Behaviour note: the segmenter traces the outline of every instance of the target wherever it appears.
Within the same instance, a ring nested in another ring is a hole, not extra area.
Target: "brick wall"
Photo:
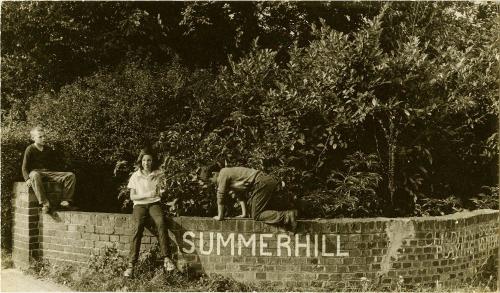
[[[270,284],[330,288],[359,288],[362,278],[391,288],[395,283],[431,285],[437,282],[447,285],[459,284],[474,276],[489,259],[496,262],[498,257],[498,210],[479,210],[439,217],[405,218],[336,219],[299,221],[298,233],[294,235],[282,229],[246,219],[230,219],[220,222],[208,218],[180,217],[168,220],[172,240],[177,252],[175,258],[179,265],[186,264],[199,271],[206,273],[216,272],[242,281],[263,282]],[[35,198],[28,191],[24,183],[15,183],[15,201],[13,257],[17,266],[27,266],[33,259],[42,258],[51,261],[84,264],[92,254],[101,254],[107,246],[116,248],[125,256],[129,247],[132,215],[101,213],[73,212],[59,212],[54,216],[41,214]],[[142,250],[156,244],[156,238],[147,231],[143,239]],[[59,186],[49,186],[49,191],[57,193]]]

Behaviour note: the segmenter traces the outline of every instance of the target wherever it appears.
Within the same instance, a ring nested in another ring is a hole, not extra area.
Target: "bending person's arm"
[[[238,202],[241,208],[241,215],[237,216],[239,218],[246,218],[248,216],[247,213],[247,209],[246,202],[243,200],[238,200]]]
[[[225,208],[223,204],[218,204],[218,215],[213,217],[215,220],[224,220],[224,212]]]
[[[225,208],[224,205],[224,201],[225,197],[229,190],[230,182],[230,178],[225,174],[221,171],[218,176],[217,181],[217,197],[218,215],[214,217],[214,219],[219,220],[223,220],[224,218],[224,212]]]

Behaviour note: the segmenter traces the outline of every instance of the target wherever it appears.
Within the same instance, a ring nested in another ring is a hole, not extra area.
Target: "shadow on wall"
[[[118,188],[121,182],[109,174],[113,174],[113,167],[108,165],[104,165],[97,167],[95,165],[91,166],[87,164],[80,163],[75,165],[72,169],[76,176],[75,204],[79,207],[81,211],[92,212],[105,212],[122,213],[121,208],[121,204],[116,195]]]
[[[206,274],[206,272],[203,267],[199,261],[199,256],[196,251],[190,254],[185,254],[183,250],[185,246],[183,239],[184,233],[188,231],[180,224],[174,219],[168,217],[167,222],[167,226],[169,230],[169,234],[174,236],[169,239],[174,240],[169,243],[172,254],[173,261],[177,264],[178,269],[182,272],[187,272],[189,275]]]

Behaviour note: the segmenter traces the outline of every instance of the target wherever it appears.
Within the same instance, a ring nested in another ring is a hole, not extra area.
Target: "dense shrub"
[[[499,199],[498,201],[499,190],[498,186],[494,187],[487,186],[483,186],[480,193],[476,196],[471,199],[474,204],[475,204],[475,208],[482,209],[499,209]]]
[[[11,250],[12,240],[12,195],[13,197],[12,191],[13,183],[17,181],[24,181],[22,175],[21,169],[23,154],[25,149],[30,143],[29,129],[27,127],[17,124],[12,124],[8,127],[2,127],[1,146],[1,153],[2,169],[0,173],[1,181],[1,236],[1,248]]]
[[[215,161],[227,166],[242,165],[260,169],[278,178],[284,187],[281,196],[288,198],[299,198],[308,209],[307,217],[439,214],[478,206],[470,200],[483,186],[496,186],[498,154],[495,134],[498,109],[495,79],[482,71],[485,67],[490,73],[497,63],[494,57],[499,51],[494,45],[493,13],[483,5],[462,7],[444,5],[408,6],[396,4],[385,6],[375,18],[366,21],[354,31],[343,33],[322,24],[311,27],[311,43],[300,46],[296,43],[286,50],[289,62],[277,64],[278,52],[262,48],[256,40],[251,50],[239,59],[229,58],[228,66],[217,72],[185,69],[174,61],[160,65],[147,61],[128,61],[114,68],[104,69],[64,87],[57,93],[43,93],[32,99],[28,119],[30,123],[42,122],[52,129],[63,152],[69,156],[68,166],[76,170],[84,209],[114,210],[127,205],[127,191],[124,187],[139,149],[150,144],[158,151],[166,174],[164,202],[173,215],[211,215],[215,208],[213,190],[201,190],[195,170],[200,164]],[[428,38],[426,30],[410,29],[406,19],[397,15],[417,15],[423,7],[430,22],[435,12],[444,26],[434,26],[432,36],[447,32],[461,40],[471,38],[478,43],[461,42],[454,48],[445,37]],[[460,11],[471,17],[463,23]],[[388,35],[395,38],[387,43]]]
[[[29,125],[25,123],[8,123],[6,127],[2,128],[1,146],[1,150],[2,171],[0,172],[1,180],[1,214],[2,248],[11,249],[12,233],[11,235],[12,215],[12,191],[13,183],[17,181],[24,181],[22,174],[22,163],[24,152],[27,146],[34,142],[30,139],[30,129],[36,125],[34,124]],[[57,169],[62,171],[70,169],[70,166],[75,165],[68,159],[69,154],[53,132],[47,131],[48,142],[48,146],[56,150],[62,159],[56,162]],[[86,177],[77,171],[80,179]],[[97,164],[93,164],[92,168],[96,168]],[[80,201],[77,197],[76,202],[79,203]]]
[[[42,95],[34,99],[30,105],[29,122],[42,122],[55,132],[61,141],[65,142],[75,159],[108,163],[115,162],[124,151],[132,151],[140,149],[142,144],[155,141],[159,130],[166,125],[184,120],[189,113],[183,109],[189,108],[189,100],[183,91],[186,80],[186,74],[182,68],[174,64],[167,68],[158,68],[146,69],[138,63],[130,63],[110,71],[104,70],[65,87],[55,96]]]
[[[304,198],[312,203],[311,209],[305,211],[314,215],[318,215],[324,218],[345,217],[373,217],[382,215],[381,200],[377,195],[377,191],[379,187],[379,183],[383,178],[376,171],[380,168],[377,155],[368,155],[358,152],[348,156],[344,161],[344,166],[343,170],[335,170],[328,176],[327,183],[330,187],[330,191],[321,191],[317,193],[312,193]],[[320,211],[311,212],[319,207]]]
[[[166,125],[185,120],[189,114],[190,100],[186,95],[189,90],[185,88],[186,72],[179,66],[174,64],[167,68],[146,69],[138,62],[131,62],[112,71],[104,70],[65,87],[57,94],[41,94],[32,100],[28,116],[31,124],[42,123],[51,131],[61,144],[72,168],[77,176],[77,190],[80,206],[86,210],[99,208],[103,211],[119,210],[119,204],[116,200],[116,190],[120,183],[113,176],[114,163],[118,160],[132,160],[143,146],[156,140],[161,129]]]
[[[414,212],[416,216],[440,216],[454,213],[458,212],[463,211],[463,203],[457,198],[453,196],[449,196],[443,199],[439,198],[419,198],[415,205],[415,209]]]

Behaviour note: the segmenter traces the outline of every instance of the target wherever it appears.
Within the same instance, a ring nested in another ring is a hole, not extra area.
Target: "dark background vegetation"
[[[360,2],[3,2],[1,31],[2,117],[2,247],[9,247],[11,185],[21,179],[20,169],[23,151],[29,143],[29,128],[38,124],[46,126],[53,145],[65,159],[61,168],[74,171],[77,176],[77,204],[84,211],[127,212],[130,208],[123,185],[127,180],[138,151],[144,146],[152,144],[160,154],[167,178],[165,204],[172,214],[207,216],[214,214],[214,191],[201,189],[197,183],[196,169],[200,164],[215,160],[228,166],[242,165],[262,169],[283,181],[282,197],[302,199],[302,216],[311,218],[439,215],[467,209],[497,208],[498,148],[497,142],[498,92],[498,9],[496,4],[418,2],[386,3]]]

